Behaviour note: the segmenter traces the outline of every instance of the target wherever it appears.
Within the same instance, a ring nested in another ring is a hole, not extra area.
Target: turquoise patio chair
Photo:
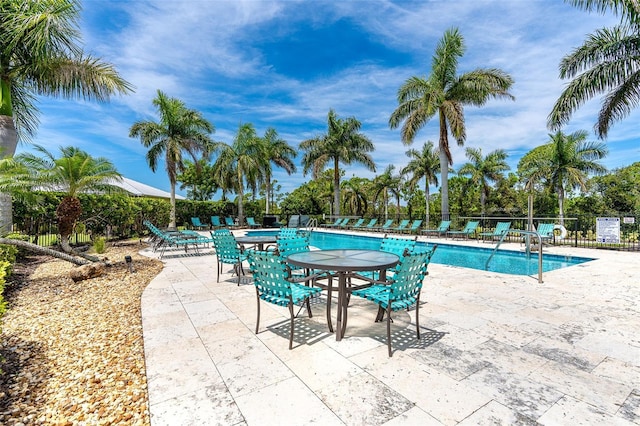
[[[327,227],[336,227],[340,225],[342,223],[343,219],[344,218],[337,218],[334,223],[330,224],[325,224],[322,226]]]
[[[496,226],[493,231],[483,232],[479,234],[485,242],[485,236],[487,240],[489,239],[494,240],[497,236],[497,238],[501,238],[507,233],[511,226],[511,222],[497,222]]]
[[[208,225],[202,224],[199,217],[191,217],[191,222],[194,227],[195,228],[199,230],[202,229],[208,229]]]
[[[220,216],[211,216],[211,223],[213,228],[219,228],[223,226],[222,222],[221,224]]]
[[[242,264],[242,262],[248,258],[242,251],[238,245],[232,233],[227,229],[220,229],[211,232],[211,236],[214,246],[217,259],[217,282],[219,282],[220,272],[222,270],[223,264],[229,264],[233,265],[233,271],[238,277],[238,286],[240,283],[240,274],[244,275],[244,270]]]
[[[382,232],[382,231],[386,231],[390,230],[391,226],[393,223],[393,219],[389,219],[385,221],[385,222],[382,226],[373,228],[374,230]]]
[[[540,236],[542,242],[548,241],[552,239],[554,236],[554,232],[555,224],[551,223],[539,223],[537,228],[536,231]]]
[[[359,218],[354,224],[349,227],[352,229],[358,229],[364,227],[365,218]]]
[[[367,225],[363,227],[363,229],[370,230],[376,229],[375,228],[376,223],[377,225],[377,220],[378,219],[374,218],[370,220],[370,221]]]
[[[382,239],[378,250],[398,255],[396,256],[402,257],[406,250],[413,251],[417,244],[417,236],[411,237],[412,238],[405,237],[393,236],[385,234]],[[362,272],[363,275],[371,278],[375,277],[379,277],[379,271],[374,272]],[[388,273],[392,273],[390,270]]]
[[[298,228],[281,227],[278,233],[277,238],[280,237],[294,237],[298,235]]]
[[[413,220],[413,221],[407,231],[409,233],[417,233],[419,229],[419,228],[422,224],[423,221],[420,219],[416,219],[418,220]]]
[[[468,238],[473,234],[476,234],[479,223],[479,221],[468,221],[464,228],[461,230],[453,230],[447,231],[447,235],[454,238],[458,236]]]
[[[408,229],[407,228],[409,225],[410,221],[409,219],[405,219],[400,222],[400,224],[395,228],[390,229],[396,232],[403,232]]]
[[[260,225],[256,223],[253,217],[247,217],[246,219],[247,223],[250,228],[259,228],[260,226]]]
[[[450,227],[451,221],[449,220],[443,220],[436,229],[426,229],[421,232],[426,235],[434,234],[438,236],[440,236],[447,233]]]
[[[294,319],[298,314],[294,315],[294,305],[303,304],[306,308],[310,319],[312,315],[309,298],[321,292],[320,288],[307,286],[291,281],[290,270],[278,252],[272,251],[261,251],[247,250],[248,260],[253,277],[253,281],[256,289],[257,305],[256,335],[259,330],[261,300],[269,303],[288,308],[290,317],[289,350],[293,348],[294,328]]]
[[[228,216],[227,215],[224,219],[225,221],[225,225],[231,228],[234,227],[236,227],[236,224],[233,218]]]
[[[386,313],[388,355],[392,358],[391,335],[391,313],[400,310],[407,310],[415,305],[416,317],[416,329],[417,339],[420,339],[419,315],[420,295],[424,280],[427,274],[427,267],[437,247],[436,244],[428,249],[415,250],[411,252],[408,248],[404,253],[399,264],[394,269],[393,278],[386,282],[376,282],[370,287],[352,291],[353,295],[367,299],[378,305],[378,314],[375,322],[382,322]]]
[[[349,218],[345,218],[342,222],[342,223],[338,225],[338,229],[339,228],[345,229],[348,228],[348,225],[351,219]]]

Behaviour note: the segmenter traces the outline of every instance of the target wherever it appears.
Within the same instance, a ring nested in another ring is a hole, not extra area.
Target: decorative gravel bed
[[[147,390],[140,309],[140,298],[145,287],[162,270],[162,262],[138,255],[143,246],[137,240],[108,248],[105,255],[112,264],[101,277],[75,283],[69,277],[69,270],[75,267],[70,263],[44,256],[29,256],[17,265],[5,291],[5,295],[9,308],[3,319],[0,353],[0,424],[7,425],[53,424],[62,425],[149,425]],[[132,256],[135,271],[131,274],[124,260],[125,255]]]

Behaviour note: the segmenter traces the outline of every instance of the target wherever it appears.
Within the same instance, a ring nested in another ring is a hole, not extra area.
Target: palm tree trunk
[[[561,185],[558,189],[559,212],[559,219],[560,225],[564,226],[564,189]]]
[[[266,183],[266,210],[265,208],[266,215],[269,215],[270,211],[270,203],[271,185],[270,176],[267,176]]]
[[[17,144],[17,133],[12,116],[0,115],[0,158],[12,158],[15,152]],[[10,194],[0,193],[0,233],[10,232],[13,226],[12,215],[12,198]]]
[[[448,181],[448,173],[449,165],[447,156],[442,146],[441,145],[439,155],[440,160],[441,176],[441,184],[440,188],[441,192],[441,208],[442,220],[449,220],[449,204]]]
[[[40,253],[64,260],[73,263],[77,265],[83,265],[91,263],[86,260],[77,258],[66,253],[64,253],[24,241],[4,238],[0,238],[0,244],[12,245],[24,248]]]
[[[340,186],[339,165],[338,158],[334,158],[334,199],[335,213],[334,211],[335,216],[340,216],[340,189],[339,184]]]
[[[171,182],[170,195],[170,218],[169,229],[175,229],[176,227],[176,210],[175,189],[175,182]]]
[[[425,178],[425,199],[426,197],[425,206],[425,226],[428,230],[430,226],[430,216],[429,195],[430,197],[429,190],[429,180]]]

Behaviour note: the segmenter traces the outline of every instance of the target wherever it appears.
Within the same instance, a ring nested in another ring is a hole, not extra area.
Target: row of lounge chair
[[[229,216],[223,218],[222,220],[220,216],[211,216],[211,220],[210,224],[202,222],[199,217],[191,217],[191,223],[194,228],[198,230],[209,229],[215,229],[224,227],[233,228],[237,228],[238,226],[233,218]],[[246,219],[247,225],[251,228],[257,228],[261,226],[256,223],[254,217],[247,217]],[[222,222],[224,219],[224,223]]]

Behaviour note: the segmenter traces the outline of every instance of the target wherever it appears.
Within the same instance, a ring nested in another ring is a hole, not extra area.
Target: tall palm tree
[[[510,168],[506,161],[507,153],[501,149],[495,150],[483,157],[481,148],[466,148],[466,155],[470,162],[464,164],[458,171],[458,175],[469,176],[472,183],[480,188],[480,195],[481,213],[484,217],[486,201],[490,190],[490,183],[498,181],[503,177],[502,172],[509,170]]]
[[[558,195],[560,225],[564,225],[564,202],[566,189],[578,187],[585,191],[588,174],[602,174],[606,172],[606,168],[596,161],[605,157],[608,151],[604,143],[586,141],[588,135],[586,131],[580,130],[568,135],[560,131],[549,135],[551,141],[528,152],[520,161],[518,167],[519,173],[528,181],[530,187],[535,182],[544,182]]]
[[[400,201],[400,188],[401,180],[400,176],[394,176],[393,173],[395,166],[391,164],[386,167],[384,172],[380,175],[375,177],[372,185],[374,196],[374,201],[378,201],[381,196],[384,204],[384,212],[385,220],[388,220],[388,204],[389,192],[396,198],[397,204],[396,221],[399,217],[400,211],[399,199]]]
[[[449,216],[448,177],[449,165],[453,164],[448,138],[449,132],[455,138],[459,146],[463,145],[466,139],[466,129],[464,111],[464,105],[483,106],[489,99],[496,98],[515,99],[508,91],[514,82],[511,76],[498,69],[477,69],[457,76],[458,60],[463,56],[465,49],[463,37],[455,27],[445,32],[437,47],[432,60],[431,74],[426,78],[414,76],[409,78],[399,89],[397,94],[398,106],[389,119],[389,124],[392,129],[397,128],[403,122],[401,133],[402,142],[407,146],[412,143],[418,131],[437,115],[439,127],[439,152],[440,158],[442,218],[446,220]]]
[[[35,189],[42,189],[66,193],[56,210],[62,250],[68,253],[72,252],[69,242],[69,237],[72,233],[77,219],[83,214],[78,194],[84,192],[118,192],[119,188],[114,184],[122,178],[112,163],[103,157],[94,158],[84,151],[74,147],[60,147],[61,155],[57,158],[43,147],[36,145],[35,149],[41,156],[31,153],[23,153],[14,157],[14,168],[12,172],[0,174],[0,188],[4,191],[31,191]]]
[[[411,175],[408,181],[409,189],[413,191],[418,183],[424,178],[425,180],[425,199],[426,197],[425,223],[427,227],[430,221],[430,214],[429,203],[430,193],[429,188],[430,184],[438,185],[437,173],[440,168],[439,153],[436,147],[434,148],[433,142],[429,141],[422,146],[422,152],[414,149],[406,150],[406,155],[410,157],[409,163],[401,171],[401,175]]]
[[[115,93],[125,94],[132,90],[132,86],[118,75],[114,67],[96,58],[83,54],[78,26],[80,3],[74,0],[21,1],[14,0],[0,0],[0,158],[13,157],[19,140],[29,140],[35,133],[38,123],[38,111],[35,105],[38,95],[106,101]],[[12,222],[11,197],[7,194],[0,194],[0,230],[10,229]]]
[[[353,214],[359,216],[363,216],[366,212],[368,205],[366,193],[364,192],[362,179],[357,178],[353,178],[343,182],[343,206],[349,210]]]
[[[622,17],[621,24],[612,28],[603,28],[588,36],[583,44],[561,60],[560,67],[560,78],[565,79],[572,79],[556,102],[548,118],[548,126],[552,131],[560,130],[569,120],[573,112],[589,100],[599,95],[604,95],[602,103],[594,129],[598,137],[604,139],[613,123],[626,117],[640,102],[640,5],[637,1],[617,0],[567,0],[568,2],[588,11],[604,12],[610,9]]]
[[[277,131],[273,128],[268,128],[263,136],[262,141],[264,145],[265,157],[267,160],[265,171],[266,197],[266,214],[270,214],[270,204],[272,188],[272,170],[271,165],[273,164],[285,170],[290,175],[296,171],[296,167],[292,159],[297,155],[296,150],[285,141],[278,136]]]
[[[197,165],[201,156],[207,156],[215,146],[208,135],[214,131],[214,126],[202,116],[200,112],[187,108],[184,103],[176,98],[171,98],[158,89],[157,96],[153,101],[160,117],[160,122],[148,121],[139,121],[134,123],[130,129],[130,137],[139,138],[144,147],[149,148],[146,157],[149,166],[154,173],[161,158],[163,158],[170,183],[170,200],[171,206],[169,228],[176,228],[175,188],[178,172],[185,172],[185,163],[183,159],[183,152],[187,153],[193,159],[193,163]]]
[[[224,183],[224,187],[231,189],[238,195],[238,220],[240,224],[244,223],[243,199],[245,186],[252,191],[256,191],[260,183],[264,181],[268,160],[264,154],[263,141],[258,137],[252,123],[240,124],[232,145],[222,144],[218,146],[219,154],[214,166],[214,174],[219,181]]]
[[[366,136],[359,132],[362,124],[354,117],[349,117],[345,119],[339,119],[332,108],[328,114],[328,130],[327,134],[311,139],[306,140],[300,143],[300,148],[305,151],[302,161],[304,175],[312,170],[314,179],[320,174],[329,162],[333,162],[334,198],[334,215],[340,215],[340,179],[339,162],[349,165],[355,162],[363,165],[368,169],[375,172],[375,164],[372,158],[368,153],[374,151],[374,145]]]

